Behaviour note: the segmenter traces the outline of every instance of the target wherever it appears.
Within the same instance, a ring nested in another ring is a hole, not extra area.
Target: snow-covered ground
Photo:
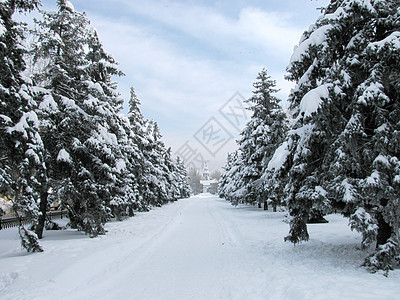
[[[311,241],[295,246],[283,241],[289,226],[283,222],[284,213],[265,212],[254,207],[244,206],[233,207],[227,202],[208,194],[203,194],[155,209],[148,213],[141,213],[126,221],[107,224],[108,235],[93,239],[73,230],[46,232],[41,244],[46,249],[44,253],[28,254],[20,249],[18,237],[15,229],[0,230],[0,299],[203,299],[400,299],[400,270],[392,271],[387,279],[381,274],[371,274],[359,267],[367,253],[358,249],[361,237],[348,229],[347,220],[338,215],[329,215],[329,224],[315,224],[309,226]]]

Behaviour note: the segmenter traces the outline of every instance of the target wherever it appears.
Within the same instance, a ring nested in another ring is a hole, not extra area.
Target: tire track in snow
[[[174,218],[159,235],[155,235],[148,243],[144,244],[130,255],[137,255],[134,259],[130,258],[121,261],[126,264],[129,260],[129,264],[121,270],[113,266],[115,278],[108,278],[96,285],[101,287],[99,291],[92,290],[68,295],[74,298],[89,294],[95,295],[89,299],[115,299],[123,297],[127,292],[126,288],[131,289],[131,297],[135,299],[238,299],[244,294],[240,291],[239,278],[232,281],[232,274],[239,272],[243,269],[242,260],[245,255],[244,249],[240,248],[235,233],[230,230],[230,223],[225,220],[223,215],[219,214],[220,205],[215,197],[189,199],[190,204],[176,214]],[[121,289],[115,288],[117,286],[122,287]]]
[[[226,220],[227,219],[222,216],[220,211],[216,209],[216,205],[209,202],[207,204],[208,212],[210,219],[214,223],[216,228],[218,229],[219,235],[221,242],[222,245],[226,245],[228,244],[234,247],[235,247],[239,246],[238,233],[238,231],[234,231],[230,228],[234,225],[232,223],[228,225]],[[219,200],[214,200],[217,201]]]
[[[187,199],[172,204],[180,205],[178,209],[174,211],[171,219],[150,235],[144,239],[133,236],[128,237],[124,236],[121,241],[117,236],[115,243],[105,248],[84,256],[76,260],[68,269],[64,270],[52,280],[56,283],[61,283],[68,282],[68,286],[61,287],[56,284],[53,296],[51,291],[38,290],[37,299],[54,299],[54,297],[62,299],[83,299],[90,289],[93,295],[97,294],[98,287],[109,286],[109,282],[115,278],[119,278],[125,274],[131,273],[145,263],[159,244],[168,239],[169,235],[173,233],[181,218],[183,212],[191,206],[192,202]],[[165,207],[155,211],[149,212],[155,214],[163,214],[166,209],[174,209],[171,207]],[[104,297],[100,292],[99,296],[90,297],[90,299],[96,299]],[[82,268],[83,264],[91,267],[86,271]],[[59,292],[60,288],[65,289],[61,296]],[[134,218],[131,226],[135,226]],[[118,282],[116,282],[114,287],[118,286]],[[101,243],[101,241],[92,240]],[[103,240],[107,241],[107,237]]]

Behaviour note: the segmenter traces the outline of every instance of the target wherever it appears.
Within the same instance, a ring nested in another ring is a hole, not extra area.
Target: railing
[[[21,223],[25,225],[26,224],[30,224],[31,222],[31,218],[29,217],[14,217],[10,218],[0,219],[0,230],[3,229],[20,226],[18,225]],[[48,211],[46,214],[47,219],[53,220],[51,219],[53,219],[66,217],[68,214],[68,210],[65,210],[61,211]]]

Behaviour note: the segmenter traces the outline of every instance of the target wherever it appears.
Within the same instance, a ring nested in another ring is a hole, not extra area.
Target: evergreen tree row
[[[239,141],[239,151],[229,156],[220,190],[221,196],[246,202],[258,201],[257,197],[277,199],[286,205],[291,215],[289,235],[285,239],[294,243],[308,240],[307,222],[313,218],[319,218],[334,211],[339,211],[350,219],[349,226],[362,234],[362,248],[373,246],[375,250],[365,259],[364,266],[372,272],[382,269],[387,272],[400,262],[400,61],[400,0],[331,0],[318,19],[302,36],[299,46],[295,49],[288,67],[288,79],[297,83],[288,100],[293,119],[283,140],[270,145],[277,150],[271,157],[268,151],[262,152],[272,159],[264,162],[264,173],[259,177],[251,162],[255,152],[248,150],[255,146],[260,149],[265,146],[261,143],[273,134],[269,133],[257,142],[254,138],[258,131],[254,130],[254,116],[242,134],[247,141]],[[251,182],[261,187],[255,195],[251,191]],[[263,181],[261,186],[258,177]]]
[[[0,73],[0,98],[0,194],[13,201],[13,209],[20,216],[32,217],[34,233],[20,225],[20,232],[23,246],[29,251],[42,251],[36,238],[41,238],[46,220],[46,212],[53,202],[61,203],[61,207],[69,211],[70,225],[93,236],[104,233],[104,224],[112,217],[119,219],[133,215],[134,211],[147,210],[152,206],[158,206],[190,195],[185,166],[179,158],[174,163],[170,151],[162,141],[157,123],[145,119],[140,110],[140,103],[132,87],[129,103],[129,114],[120,115],[123,103],[111,76],[123,76],[114,58],[105,51],[95,29],[89,26],[90,22],[84,13],[77,12],[69,1],[57,0],[58,12],[42,12],[42,19],[35,20],[36,28],[30,31],[34,41],[30,50],[24,47],[28,29],[12,19],[15,12],[28,12],[38,8],[40,2],[36,0],[9,0],[0,2]],[[31,62],[31,72],[27,71],[27,61]]]

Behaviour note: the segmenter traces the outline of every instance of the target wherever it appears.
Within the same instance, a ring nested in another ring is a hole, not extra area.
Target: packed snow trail
[[[42,242],[44,253],[26,255],[18,247],[18,239],[10,235],[11,231],[0,231],[0,299],[193,299],[398,299],[400,273],[397,269],[387,278],[379,274],[371,275],[359,266],[366,254],[357,248],[360,242],[359,235],[348,230],[347,221],[336,215],[328,216],[330,223],[310,225],[311,241],[297,246],[282,242],[289,226],[282,222],[285,213],[265,212],[254,207],[246,206],[233,207],[228,202],[208,194],[179,201],[137,216],[126,221],[107,224],[108,235],[90,240],[79,232],[71,231],[47,232]],[[4,242],[15,246],[6,248]]]

